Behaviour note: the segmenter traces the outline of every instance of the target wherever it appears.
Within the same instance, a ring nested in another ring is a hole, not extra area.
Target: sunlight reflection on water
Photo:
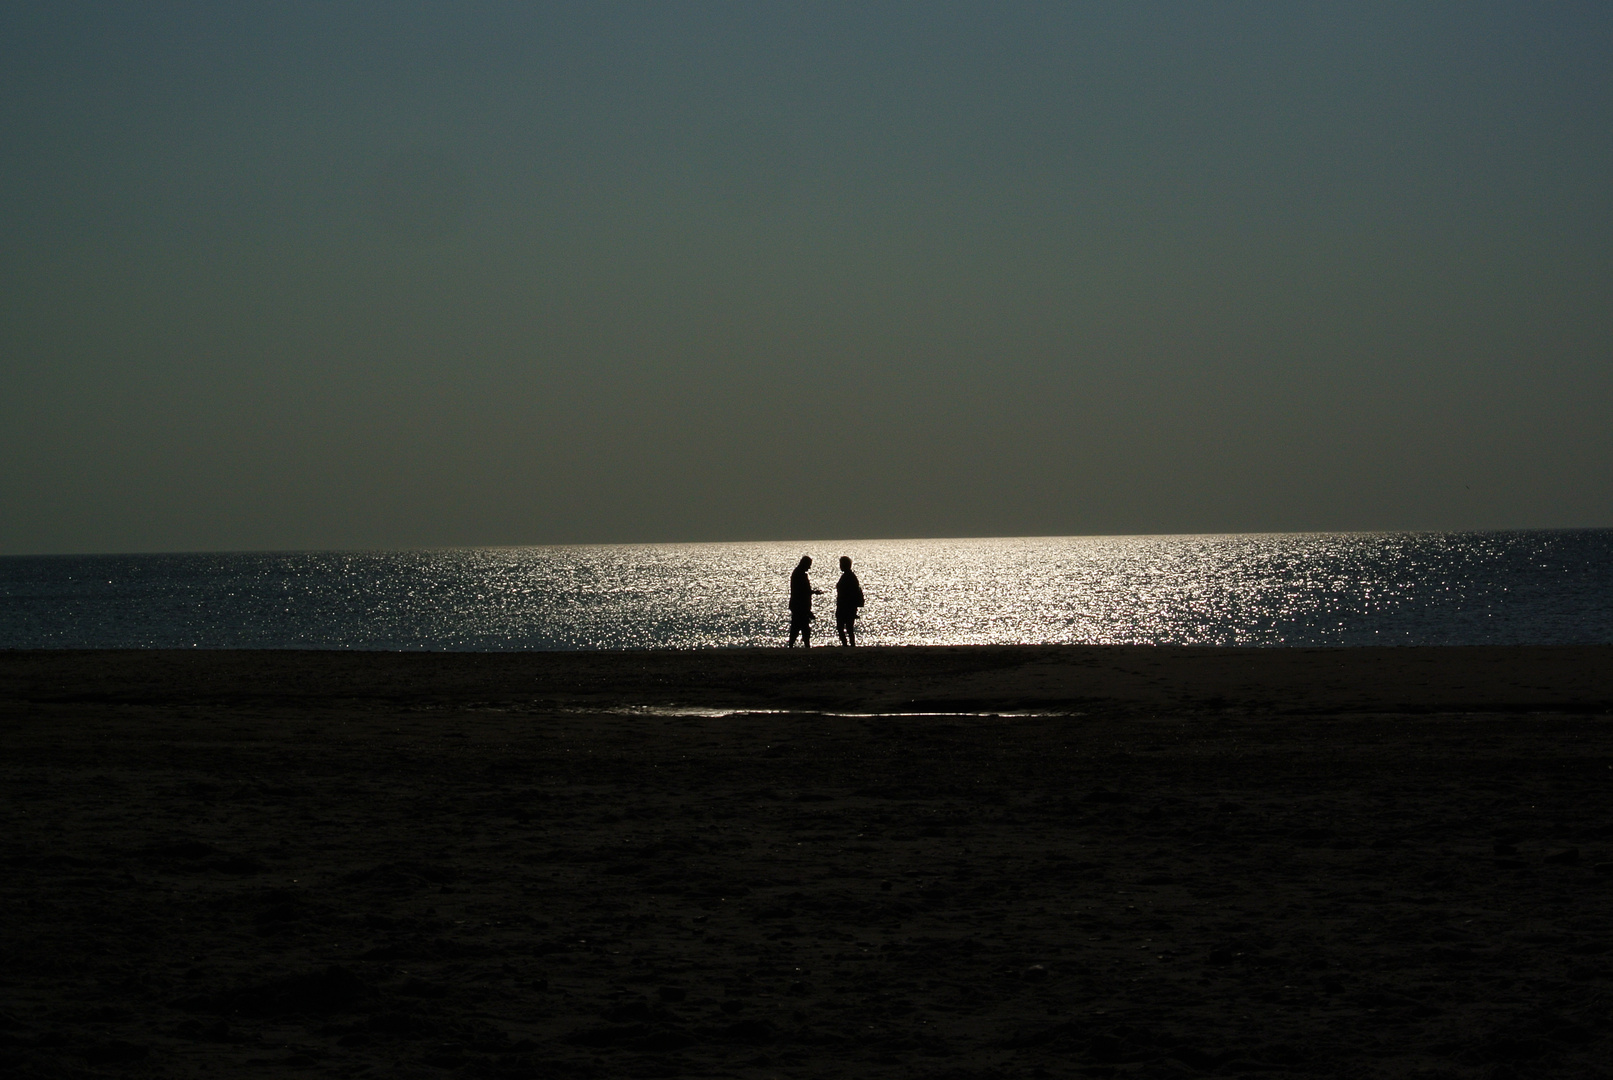
[[[785,630],[788,574],[801,553],[813,555],[820,598],[817,638],[833,640],[832,592],[838,555],[851,555],[869,600],[859,629],[865,644],[1116,643],[1271,645],[1613,642],[1613,530],[1461,534],[1306,534],[977,539],[508,548],[382,553],[221,554],[0,559],[0,647],[294,647],[392,649],[574,649],[735,647],[780,644]]]

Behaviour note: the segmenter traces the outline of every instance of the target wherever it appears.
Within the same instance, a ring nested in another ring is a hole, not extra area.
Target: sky
[[[1613,6],[1601,3],[951,3],[44,2],[0,5],[0,554],[843,538],[1613,526]]]

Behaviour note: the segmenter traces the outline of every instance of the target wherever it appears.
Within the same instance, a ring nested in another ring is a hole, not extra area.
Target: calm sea
[[[814,584],[832,593],[838,555],[852,556],[868,599],[860,629],[865,644],[1150,643],[1269,646],[1560,643],[1613,643],[1613,529],[1432,534],[1304,534],[1096,537],[539,547],[409,551],[0,558],[0,648],[162,647],[411,650],[548,650],[735,647],[781,644],[785,637],[787,577],[801,554],[813,555]],[[822,605],[819,642],[833,640],[831,605]]]

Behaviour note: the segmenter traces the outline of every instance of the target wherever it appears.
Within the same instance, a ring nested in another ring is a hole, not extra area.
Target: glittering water
[[[1067,643],[1153,643],[1239,645],[1613,643],[1613,530],[1444,534],[1313,534],[1099,537],[550,547],[366,553],[224,554],[0,558],[0,647],[212,647],[475,650],[729,647],[780,644],[786,632],[787,576],[802,552],[815,557],[814,583],[823,589],[818,641],[832,641],[832,590],[839,554],[852,556],[869,601],[860,628],[864,644]]]

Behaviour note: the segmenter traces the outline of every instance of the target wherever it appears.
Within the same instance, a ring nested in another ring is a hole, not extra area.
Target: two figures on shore
[[[812,596],[821,594],[823,590],[812,588],[808,574],[813,559],[803,555],[790,578],[790,634],[788,647],[794,647],[797,637],[801,638],[803,647],[810,647],[811,625],[815,618],[812,609]],[[836,585],[836,627],[840,642],[845,646],[855,646],[855,622],[864,603],[864,596],[857,576],[851,569],[851,558],[842,555],[839,560],[842,573]]]

